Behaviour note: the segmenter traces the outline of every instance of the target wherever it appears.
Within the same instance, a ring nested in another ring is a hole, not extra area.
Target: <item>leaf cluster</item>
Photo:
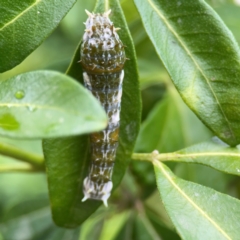
[[[84,1],[40,0],[34,1],[26,0],[12,3],[7,0],[2,0],[0,8],[0,73],[0,133],[0,172],[17,172],[23,175],[1,176],[0,192],[3,196],[16,198],[15,202],[2,201],[0,208],[3,214],[0,218],[0,239],[17,239],[21,235],[22,239],[167,239],[239,239],[240,204],[239,199],[240,151],[238,145],[240,141],[240,88],[239,81],[240,77],[239,22],[239,8],[231,2],[192,0],[140,0],[126,1],[110,0]],[[83,203],[82,183],[87,173],[90,161],[89,134],[104,129],[107,124],[107,117],[97,100],[82,86],[83,80],[79,51],[84,28],[80,22],[87,18],[83,8],[100,13],[112,9],[110,17],[116,27],[120,27],[119,35],[126,48],[126,54],[129,59],[124,68],[125,74],[121,107],[121,120],[119,142],[113,176],[114,190],[109,209],[104,209],[99,201],[89,200]],[[23,176],[22,186],[22,195],[10,184],[18,182]],[[57,228],[51,220],[47,195],[49,195],[52,216]],[[44,183],[42,172],[47,174],[48,184]],[[32,181],[28,173],[35,173],[36,180]],[[14,190],[11,194],[4,190],[6,186]],[[38,58],[43,59],[46,65],[37,63]],[[77,46],[74,55],[72,46]],[[71,231],[63,228],[75,228]],[[70,14],[64,17],[71,8]],[[52,33],[51,37],[44,41]]]

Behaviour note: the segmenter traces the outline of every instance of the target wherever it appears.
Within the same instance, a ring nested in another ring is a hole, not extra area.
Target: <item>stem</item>
[[[29,164],[26,164],[26,166],[9,165],[7,165],[3,164],[5,165],[0,166],[0,173],[13,172],[36,172],[41,171],[38,167],[38,169],[34,167]]]
[[[154,160],[157,160],[161,162],[171,161],[174,162],[181,161],[181,159],[184,159],[183,163],[184,162],[195,162],[197,163],[199,161],[194,160],[195,158],[200,157],[221,156],[228,156],[232,154],[230,153],[216,153],[212,152],[194,153],[179,153],[175,152],[171,153],[166,153],[160,154],[156,151],[155,153],[155,151],[152,153],[134,153],[131,158],[134,160],[147,161],[152,162],[152,164]],[[233,153],[232,155],[240,157],[240,154]]]
[[[201,163],[201,161],[196,160],[200,157],[236,157],[240,158],[240,152],[203,152],[183,153],[179,153],[175,152],[171,153],[166,153],[160,154],[156,151],[157,152],[153,151],[155,152],[149,154],[143,153],[134,153],[131,158],[134,160],[148,161],[153,162],[153,158],[156,160],[163,162],[166,161],[170,161],[174,162],[181,161],[181,159],[184,159],[183,162],[189,162]]]
[[[171,153],[167,153],[159,154],[154,153],[154,157],[156,160],[163,161],[176,161],[176,159],[178,159],[185,156],[184,155],[184,154]],[[153,160],[153,153],[134,153],[131,157],[133,160],[148,161],[152,162]]]
[[[10,145],[4,143],[0,143],[0,154],[2,154],[2,155],[17,159],[18,160],[29,163],[29,164],[33,165],[34,168],[44,170],[44,160],[42,156],[35,154],[22,150]]]

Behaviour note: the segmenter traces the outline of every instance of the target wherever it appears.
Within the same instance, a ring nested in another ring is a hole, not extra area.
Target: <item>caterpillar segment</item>
[[[107,201],[110,196],[113,185],[111,179],[118,145],[118,141],[120,121],[120,114],[122,90],[122,84],[124,76],[124,72],[123,67],[126,60],[124,46],[119,38],[117,32],[119,29],[115,27],[109,18],[110,10],[102,14],[96,14],[86,11],[88,18],[85,24],[86,28],[81,47],[81,63],[84,71],[83,75],[85,87],[98,99],[108,116],[109,121],[107,127],[102,131],[94,133],[90,135],[91,154],[91,167],[90,165],[88,176],[84,179],[83,188],[84,197],[82,201],[89,199],[102,200],[105,206],[107,206]]]

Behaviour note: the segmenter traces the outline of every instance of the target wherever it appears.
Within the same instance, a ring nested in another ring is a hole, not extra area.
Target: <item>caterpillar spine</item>
[[[119,38],[117,31],[120,29],[115,27],[109,18],[110,10],[102,14],[96,14],[86,11],[88,18],[85,24],[86,28],[81,47],[81,63],[84,71],[83,75],[85,87],[89,89],[92,93],[99,101],[107,113],[109,121],[107,127],[102,131],[90,135],[91,155],[91,164],[88,175],[84,180],[83,189],[84,197],[82,201],[89,199],[102,200],[105,206],[107,206],[107,201],[110,196],[113,185],[111,179],[118,145],[118,141],[120,120],[120,113],[122,90],[122,84],[124,76],[124,72],[123,67],[126,60],[124,46]]]

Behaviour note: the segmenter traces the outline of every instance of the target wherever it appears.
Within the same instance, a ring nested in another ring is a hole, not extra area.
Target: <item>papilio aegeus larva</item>
[[[88,175],[84,180],[83,187],[84,197],[82,201],[90,199],[102,200],[105,206],[107,206],[107,200],[110,196],[113,184],[111,180],[118,143],[119,128],[120,120],[120,108],[122,92],[122,83],[124,76],[124,72],[123,67],[126,60],[124,47],[117,33],[119,29],[115,28],[109,17],[111,10],[110,10],[102,14],[96,14],[86,11],[88,18],[85,24],[86,28],[81,47],[81,62],[84,72],[83,71],[84,84],[100,102],[107,114],[109,120],[106,130],[91,134],[90,138],[91,146],[91,164]]]

